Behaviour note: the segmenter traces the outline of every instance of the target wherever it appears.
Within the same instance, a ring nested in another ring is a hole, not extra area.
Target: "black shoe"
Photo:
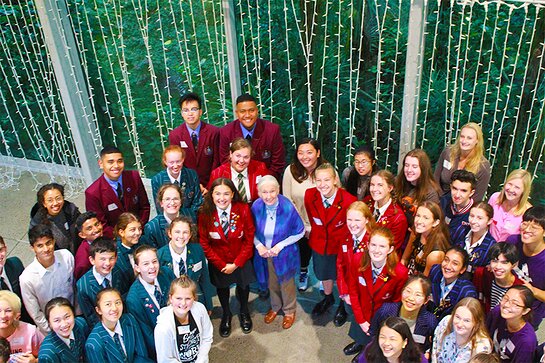
[[[347,313],[345,309],[344,303],[345,302],[341,301],[337,310],[336,311],[333,322],[335,326],[339,327],[343,325],[347,320]]]
[[[240,324],[242,331],[244,334],[248,334],[252,331],[253,327],[253,324],[250,315],[247,313],[239,313],[239,318]]]
[[[347,355],[352,355],[360,353],[363,347],[363,346],[355,342],[353,342],[349,344],[343,349],[344,354]]]
[[[266,290],[259,290],[258,296],[262,299],[268,299],[270,297],[270,293],[269,289],[264,289]]]
[[[219,331],[221,337],[228,337],[231,333],[231,327],[232,327],[231,323],[232,315],[230,314],[228,315],[224,315],[221,320],[220,324]]]
[[[361,351],[352,359],[351,363],[358,363],[361,355],[365,353],[362,351]]]
[[[321,315],[325,313],[334,303],[334,299],[332,295],[326,295],[321,301],[316,304],[312,311],[312,316],[316,317]]]

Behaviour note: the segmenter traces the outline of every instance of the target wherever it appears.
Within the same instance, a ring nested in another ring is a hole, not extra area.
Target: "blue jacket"
[[[197,243],[189,243],[186,245],[187,251],[187,260],[186,258],[187,276],[197,283],[199,301],[206,306],[207,310],[210,311],[213,309],[212,297],[217,293],[215,287],[211,284],[207,260],[206,259],[201,245]],[[160,265],[166,267],[174,274],[172,256],[168,244],[160,248],[157,252]]]
[[[65,363],[69,362],[74,363],[81,363],[85,362],[85,353],[84,344],[89,332],[88,326],[84,319],[78,316],[75,320],[75,325],[73,330],[76,346],[73,352],[67,345],[55,332],[51,332],[46,336],[41,345],[38,356],[40,363]]]
[[[462,298],[469,297],[478,298],[478,294],[473,284],[470,280],[459,278],[455,281],[454,285],[448,294],[441,301],[440,297],[441,293],[441,289],[440,285],[443,275],[441,268],[441,264],[435,264],[430,271],[429,278],[432,284],[432,293],[433,301],[428,302],[428,310],[432,310],[439,321],[447,315],[451,314],[454,307]]]
[[[147,351],[142,343],[143,337],[139,327],[136,321],[132,315],[127,313],[122,315],[118,323],[121,327],[123,334],[122,338],[126,353],[127,361],[124,360],[124,352],[116,344],[113,339],[100,322],[96,324],[89,336],[85,344],[85,350],[88,363],[118,363],[154,362],[148,356]]]
[[[297,241],[303,237],[305,231],[303,222],[299,214],[290,200],[282,195],[278,195],[278,206],[276,212],[276,220],[271,247],[281,242],[288,244],[281,251],[278,256],[273,257],[273,265],[280,284],[292,278],[300,267],[300,258]],[[254,245],[257,241],[265,245],[265,240],[264,231],[267,220],[267,212],[265,203],[259,197],[253,204],[251,209],[255,227]],[[254,266],[257,279],[262,288],[268,286],[268,273],[267,260],[256,253],[254,255]]]
[[[470,255],[470,259],[468,267],[468,272],[473,273],[477,267],[487,266],[489,264],[490,260],[488,256],[490,249],[496,242],[496,241],[489,232],[487,232],[481,244],[473,250],[473,251]],[[470,226],[463,223],[451,236],[452,244],[457,245],[465,249],[465,239],[467,235],[470,231]]]
[[[182,197],[183,201],[179,214],[191,217],[194,222],[196,222],[196,215],[199,208],[203,202],[203,198],[199,184],[199,179],[195,170],[183,167],[180,172],[180,187],[183,193]],[[153,176],[151,180],[153,197],[158,215],[163,213],[158,200],[157,199],[157,193],[161,186],[171,182],[166,170],[166,169]]]
[[[116,265],[123,274],[130,284],[134,281],[135,277],[135,273],[133,268],[130,262],[129,255],[133,255],[135,250],[143,243],[138,243],[134,246],[128,249],[122,245],[121,240],[117,238],[117,258]]]
[[[438,320],[431,312],[427,311],[425,307],[422,307],[419,312],[416,321],[414,331],[412,334],[414,339],[419,345],[421,349],[424,353],[430,349],[435,329],[438,324]],[[375,336],[379,329],[381,322],[385,320],[388,317],[392,316],[399,317],[400,311],[402,304],[401,302],[385,302],[377,311],[371,320],[370,335]]]
[[[161,248],[169,243],[169,239],[166,232],[166,229],[169,225],[162,212],[147,223],[144,229],[144,233],[141,238],[140,242],[157,248]]]
[[[84,316],[90,326],[94,326],[99,321],[95,311],[95,304],[97,293],[103,289],[96,279],[93,274],[93,269],[91,269],[80,278],[76,283],[77,289],[77,300]],[[111,286],[119,290],[123,298],[123,300],[130,286],[130,282],[117,266],[112,269],[112,277]]]
[[[137,278],[130,288],[126,298],[126,305],[128,312],[132,314],[138,323],[143,335],[143,339],[146,345],[149,357],[155,358],[155,347],[153,334],[156,323],[156,319],[160,312],[160,308],[165,306],[156,306],[148,293],[140,281]],[[169,291],[171,282],[175,277],[173,272],[162,266],[157,278],[162,293],[167,296]]]

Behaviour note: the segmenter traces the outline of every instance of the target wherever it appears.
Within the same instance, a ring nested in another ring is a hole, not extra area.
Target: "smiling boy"
[[[80,238],[82,238],[82,241],[76,253],[75,258],[74,276],[76,281],[88,271],[92,266],[89,260],[89,252],[91,244],[98,238],[103,237],[103,227],[101,223],[94,212],[85,212],[78,217],[76,221],[76,229]]]
[[[463,170],[456,170],[451,177],[450,192],[441,197],[440,202],[441,207],[445,215],[445,222],[449,227],[451,237],[461,225],[468,222],[469,214],[471,208],[474,202],[472,198],[477,182],[475,175],[469,171]]]

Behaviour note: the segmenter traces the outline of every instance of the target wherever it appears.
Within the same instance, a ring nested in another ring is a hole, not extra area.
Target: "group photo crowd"
[[[352,165],[339,171],[323,157],[320,140],[305,138],[297,139],[292,160],[288,160],[279,125],[260,118],[258,101],[247,93],[236,98],[235,120],[220,128],[201,120],[203,105],[199,94],[187,93],[177,102],[184,122],[170,131],[161,159],[164,169],[151,178],[152,196],[148,194],[138,171],[126,169],[123,153],[115,144],[101,149],[98,162],[102,175],[85,189],[85,212],[65,198],[64,185],[51,183],[40,186],[29,219],[28,241],[36,258],[25,267],[18,256],[9,257],[6,243],[0,235],[0,363],[208,362],[215,332],[224,340],[236,329],[251,335],[254,318],[289,329],[296,329],[298,296],[306,293],[315,279],[321,292],[310,313],[314,320],[333,312],[332,323],[338,327],[349,324],[348,345],[327,347],[343,353],[351,362],[435,362],[439,363],[492,362],[545,362],[544,345],[536,335],[545,313],[545,206],[530,203],[533,175],[525,169],[510,170],[500,190],[488,190],[492,169],[484,154],[483,131],[478,123],[463,124],[454,143],[445,147],[434,166],[425,150],[414,149],[405,154],[397,170],[382,169],[371,143],[356,146]],[[251,314],[250,292],[271,305],[265,315]],[[210,317],[218,300],[222,312],[219,324],[213,325]],[[152,203],[158,214],[151,219]]]

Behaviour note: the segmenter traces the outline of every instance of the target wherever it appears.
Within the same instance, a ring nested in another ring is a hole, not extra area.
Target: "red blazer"
[[[345,238],[341,244],[337,257],[337,284],[339,295],[344,295],[349,294],[349,286],[348,279],[352,277],[351,271],[358,268],[360,264],[362,256],[365,252],[359,250],[354,253],[353,238],[349,233],[346,239]],[[365,250],[368,246],[370,233],[366,232],[362,240]],[[362,245],[361,241],[359,245]]]
[[[213,211],[212,222],[207,222],[207,218],[202,214],[199,215],[198,224],[200,243],[209,262],[211,263],[219,270],[223,269],[227,263],[235,263],[237,267],[242,267],[253,256],[254,244],[253,245],[255,229],[249,206],[245,203],[232,203],[230,217],[231,224],[228,237],[225,237],[217,211]]]
[[[259,161],[254,160],[250,160],[248,168],[248,176],[250,187],[250,197],[252,202],[258,198],[257,184],[261,177],[267,175],[271,175],[271,172],[266,168],[265,164]],[[225,163],[220,166],[212,171],[207,189],[209,189],[213,181],[221,177],[231,179],[231,167],[230,163]],[[235,181],[235,187],[238,185]]]
[[[138,172],[134,170],[126,170],[122,172],[123,194],[123,205],[117,195],[105,179],[103,175],[93,182],[85,191],[85,202],[86,210],[95,212],[98,218],[102,223],[104,228],[103,233],[106,238],[113,238],[113,229],[117,222],[120,215],[124,212],[130,212],[139,217],[143,225],[148,222],[150,214],[150,206],[147,194],[141,178]]]
[[[357,323],[371,322],[371,319],[384,302],[396,302],[400,301],[402,288],[408,278],[408,269],[399,262],[394,269],[395,275],[388,275],[386,265],[373,285],[372,270],[369,266],[363,273],[358,271],[358,266],[351,271],[353,275],[349,281],[349,291],[353,312]]]
[[[320,193],[315,186],[306,190],[304,200],[305,206],[311,226],[309,238],[309,246],[318,253],[323,254],[337,254],[339,250],[341,241],[345,239],[348,232],[346,225],[346,211],[349,205],[358,199],[343,189],[338,189],[334,202],[328,209],[324,207]]]
[[[381,226],[386,227],[391,230],[395,238],[395,248],[399,258],[401,258],[403,251],[403,247],[408,229],[408,223],[404,212],[400,205],[392,199],[392,201],[384,213],[377,222],[377,226]],[[363,200],[368,206],[372,214],[374,211],[374,201],[369,195]]]
[[[281,176],[286,164],[284,147],[282,137],[279,126],[267,120],[259,119],[255,123],[255,128],[251,142],[254,153],[253,159],[264,162],[267,167],[277,179],[281,180]],[[238,137],[243,137],[240,122],[238,119],[223,126],[220,130],[219,142],[220,156],[220,163],[228,162],[230,145],[233,140]]]
[[[191,137],[184,122],[179,126],[170,132],[168,137],[170,145],[179,145],[185,150],[186,154],[183,166],[196,170],[198,175],[200,184],[204,186],[208,184],[210,174],[212,170],[220,165],[218,152],[219,144],[219,128],[201,121],[201,128],[199,134],[199,141],[197,151],[195,151],[192,145]]]

